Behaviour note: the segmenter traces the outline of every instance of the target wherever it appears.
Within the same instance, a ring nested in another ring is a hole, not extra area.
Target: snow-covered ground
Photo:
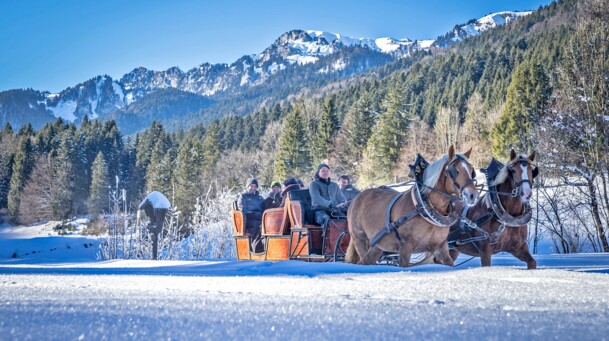
[[[338,263],[219,261],[95,261],[94,248],[67,244],[80,239],[78,243],[95,242],[95,238],[41,236],[30,238],[0,229],[0,340],[31,340],[214,339],[345,339],[486,339],[507,340],[552,339],[603,340],[609,338],[609,254],[537,255],[539,270],[530,271],[510,255],[495,255],[492,268],[480,268],[478,259],[461,256],[454,268],[437,265],[424,265],[406,269],[387,266],[361,266]],[[23,249],[41,249],[37,252],[13,258],[4,254],[20,242]]]

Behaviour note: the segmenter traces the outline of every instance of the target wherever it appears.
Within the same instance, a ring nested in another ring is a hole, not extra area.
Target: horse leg
[[[536,261],[532,256],[529,250],[528,244],[525,241],[520,248],[516,248],[513,252],[511,252],[516,258],[522,261],[526,262],[528,271],[529,270],[536,269],[537,263],[536,265]]]
[[[379,248],[375,246],[368,249],[368,250],[362,257],[359,264],[369,265],[376,264],[376,263],[380,258],[383,252],[380,248]]]
[[[399,253],[400,258],[399,262],[399,266],[402,267],[406,267],[410,266],[410,261],[414,247],[414,246],[407,242],[402,242],[400,246]]]
[[[491,243],[487,243],[481,247],[479,251],[480,251],[480,255],[481,265],[483,267],[489,267],[491,266],[492,250],[492,246],[489,244]]]
[[[355,244],[355,238],[351,237],[349,245],[345,256],[345,262],[353,264],[356,264],[360,261],[360,257],[356,249]]]
[[[449,250],[449,254],[454,263],[460,254],[460,251],[455,248],[456,249],[451,249]]]
[[[436,262],[438,262],[441,264],[449,266],[454,266],[454,262],[452,257],[451,256],[449,250],[448,243],[449,242],[445,241],[433,252],[435,259],[436,257]]]

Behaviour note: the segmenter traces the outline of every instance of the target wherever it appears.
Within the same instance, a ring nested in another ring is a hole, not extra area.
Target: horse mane
[[[425,193],[429,192],[431,188],[435,187],[442,173],[443,167],[447,161],[448,157],[447,153],[440,157],[440,158],[429,165],[426,168],[423,175],[423,182],[425,186],[422,191]]]
[[[440,158],[429,165],[426,168],[423,175],[423,182],[425,186],[423,189],[423,193],[429,192],[431,188],[435,187],[442,173],[444,164],[449,161],[448,158],[448,154],[443,154]],[[468,158],[462,153],[458,153],[459,156],[466,161],[469,162]]]
[[[490,186],[494,186],[498,185],[502,183],[507,179],[508,175],[508,167],[512,165],[513,164],[513,160],[509,160],[499,172],[495,178],[489,185]]]

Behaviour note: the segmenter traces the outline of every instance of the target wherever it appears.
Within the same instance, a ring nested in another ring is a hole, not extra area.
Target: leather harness
[[[451,197],[450,213],[445,217],[434,210],[427,195],[420,190],[420,184],[423,184],[423,172],[429,164],[419,153],[414,165],[409,165],[416,178],[415,184],[410,191],[415,208],[402,216],[395,221],[391,223],[391,211],[397,200],[401,198],[406,192],[397,193],[391,200],[386,209],[384,227],[370,240],[370,247],[373,247],[390,232],[400,243],[402,240],[397,230],[402,225],[416,216],[419,215],[431,224],[436,226],[449,227],[457,221],[459,217],[454,208],[453,201]],[[456,185],[457,189],[461,190],[462,186]],[[383,188],[394,191],[395,189],[384,187]],[[457,154],[457,160],[462,159]],[[452,178],[454,173],[450,172]],[[466,185],[470,183],[470,179]]]

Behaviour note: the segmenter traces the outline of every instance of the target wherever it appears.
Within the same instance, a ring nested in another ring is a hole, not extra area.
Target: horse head
[[[493,186],[509,180],[512,186],[512,197],[518,197],[523,204],[528,203],[532,193],[532,186],[534,179],[538,174],[538,169],[534,162],[536,154],[534,150],[529,156],[521,155],[517,155],[513,148],[510,153],[510,159],[496,177]]]
[[[455,153],[455,148],[451,145],[447,153],[426,168],[423,181],[427,188],[431,188],[436,187],[439,191],[450,195],[459,197],[467,206],[473,206],[480,195],[476,186],[475,178],[476,174],[468,159],[471,153],[471,149],[465,153],[459,154]]]
[[[469,162],[469,158],[472,150],[471,148],[466,152],[461,154],[455,153],[454,145],[449,147],[447,161],[444,168],[444,186],[446,192],[455,195],[460,196],[464,203],[469,206],[473,206],[477,201],[479,194],[478,190],[476,187],[476,173],[473,167]]]

